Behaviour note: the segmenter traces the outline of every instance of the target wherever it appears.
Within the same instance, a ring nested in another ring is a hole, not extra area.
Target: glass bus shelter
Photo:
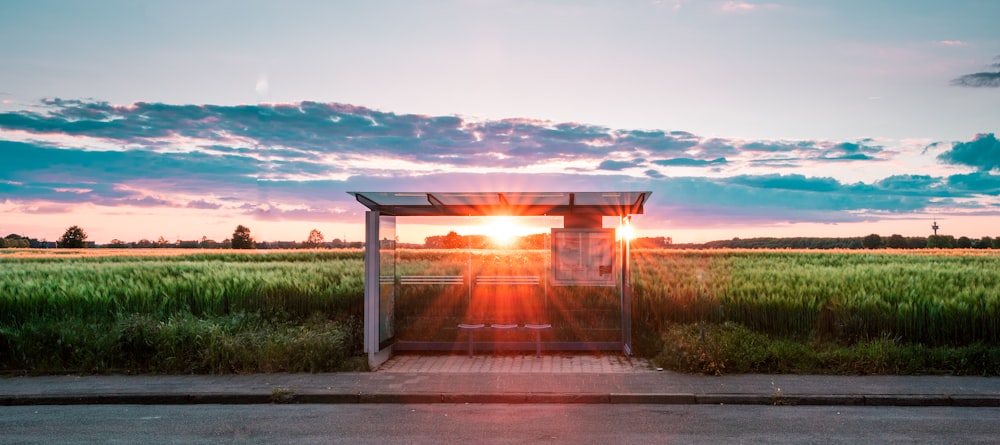
[[[396,351],[415,350],[461,351],[514,349],[549,350],[618,350],[629,356],[632,352],[629,237],[616,231],[629,225],[632,215],[642,214],[650,191],[620,192],[348,192],[367,207],[365,241],[364,349],[371,367],[378,367]],[[513,217],[562,217],[562,227],[552,227],[544,237],[544,247],[511,252],[486,251],[468,246],[451,254],[444,252],[402,252],[397,248],[396,217],[439,217],[502,216]],[[604,217],[617,217],[618,228],[603,228]],[[423,264],[423,268],[413,269],[413,264]]]

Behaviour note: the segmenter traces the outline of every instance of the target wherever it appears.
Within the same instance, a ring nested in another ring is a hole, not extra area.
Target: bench
[[[470,358],[474,355],[473,337],[473,331],[486,328],[497,329],[525,329],[535,331],[536,354],[536,358],[540,357],[541,349],[541,330],[552,328],[551,324],[525,324],[521,326],[517,324],[495,324],[487,325],[482,323],[474,324],[467,324],[463,323],[458,325],[459,329],[468,331],[468,354]]]
[[[540,279],[538,276],[528,275],[478,275],[476,278],[476,285],[540,285]]]

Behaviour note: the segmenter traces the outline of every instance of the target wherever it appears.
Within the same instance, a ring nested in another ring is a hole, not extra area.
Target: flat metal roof
[[[559,216],[579,214],[599,214],[605,216],[623,216],[644,213],[644,205],[652,191],[628,191],[624,192],[348,192],[369,209],[378,211],[385,215],[404,216]]]

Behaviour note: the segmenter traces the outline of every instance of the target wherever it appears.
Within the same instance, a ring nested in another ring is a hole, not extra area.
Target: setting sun
[[[483,226],[484,234],[490,237],[496,245],[505,246],[512,244],[518,236],[522,235],[525,228],[514,217],[500,216],[495,217],[489,217],[485,219]]]
[[[631,240],[635,238],[635,231],[631,223],[631,218],[623,219],[620,225],[619,232],[620,238],[627,240]]]

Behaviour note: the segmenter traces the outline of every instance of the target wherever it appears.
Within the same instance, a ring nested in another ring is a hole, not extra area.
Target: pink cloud
[[[942,40],[935,42],[941,46],[952,47],[965,46],[969,44],[964,41],[958,40]]]

